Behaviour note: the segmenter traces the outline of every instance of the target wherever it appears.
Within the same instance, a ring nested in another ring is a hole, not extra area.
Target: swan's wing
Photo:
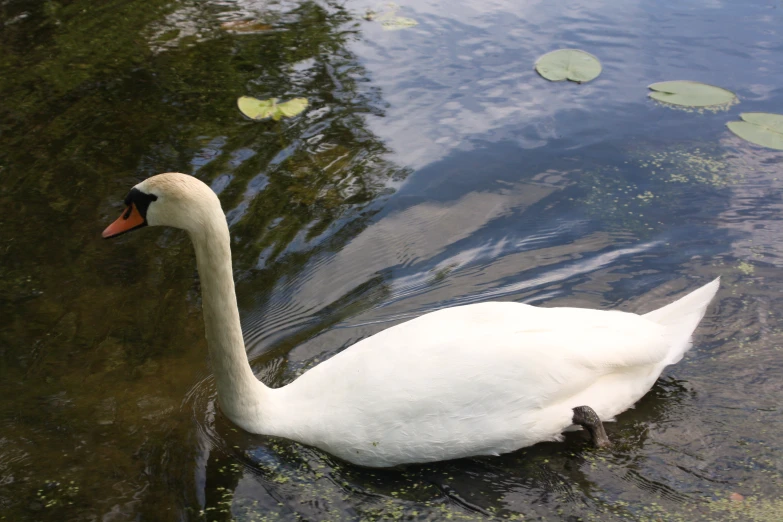
[[[519,356],[526,356],[536,351],[543,351],[551,356],[578,362],[589,367],[618,367],[654,364],[666,357],[668,349],[660,326],[635,314],[615,311],[605,311],[576,308],[540,308],[514,302],[491,302],[450,308],[427,314],[388,329],[360,342],[355,346],[357,350],[382,350],[389,357],[420,353],[433,349],[433,345],[449,345],[456,349],[488,354],[497,350],[511,350]]]
[[[663,362],[669,353],[670,346],[664,335],[664,328],[635,314],[613,311],[602,311],[568,308],[551,309],[552,314],[539,319],[540,334],[531,327],[520,328],[518,334],[534,343],[538,341],[541,346],[549,346],[548,350],[552,355],[556,355],[569,363],[597,370],[618,370],[640,366],[657,365]]]
[[[282,413],[278,434],[310,443],[349,458],[359,451],[376,454],[380,465],[510,451],[521,446],[555,438],[571,423],[573,407],[588,404],[606,419],[629,407],[651,387],[667,351],[660,327],[633,314],[599,312],[579,309],[539,309],[515,303],[490,303],[444,310],[395,326],[358,343],[304,373],[292,383],[275,391]]]
[[[522,350],[526,357],[521,373],[535,385],[531,402],[540,408],[577,396],[600,383],[628,381],[630,395],[638,395],[631,403],[648,390],[648,380],[644,378],[643,390],[639,391],[639,376],[660,372],[669,353],[669,345],[659,326],[636,315],[617,312],[596,313],[590,310],[560,309],[554,318],[570,320],[557,327],[546,316],[540,319],[538,328],[527,327],[517,330],[512,338],[524,344]],[[510,359],[507,364],[513,364]]]
[[[438,311],[390,328],[360,342],[305,373],[298,380],[300,385],[316,390],[320,386],[328,385],[331,392],[355,403],[357,392],[382,401],[383,397],[404,396],[411,400],[441,400],[461,403],[479,400],[506,400],[510,397],[523,397],[540,405],[575,393],[608,374],[630,371],[639,366],[657,366],[665,359],[668,349],[661,327],[634,314],[571,308],[543,309],[517,303],[483,303]]]

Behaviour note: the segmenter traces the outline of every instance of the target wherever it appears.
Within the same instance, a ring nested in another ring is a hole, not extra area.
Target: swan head
[[[222,221],[224,218],[218,197],[207,185],[190,175],[178,173],[163,173],[151,177],[134,186],[125,199],[126,207],[121,216],[105,229],[101,235],[106,239],[146,226],[169,226],[195,232],[202,228],[217,211]]]

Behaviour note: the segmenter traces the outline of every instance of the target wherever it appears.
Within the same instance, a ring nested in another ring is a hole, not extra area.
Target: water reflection
[[[188,241],[175,231],[156,231],[109,246],[94,241],[102,223],[116,212],[123,193],[139,178],[164,170],[193,171],[220,189],[226,210],[236,210],[236,267],[247,272],[258,265],[259,252],[271,246],[270,264],[285,253],[304,263],[325,233],[332,240],[319,248],[340,248],[340,229],[360,221],[367,205],[408,174],[382,158],[388,149],[364,128],[362,114],[383,114],[378,91],[367,84],[361,66],[344,45],[357,34],[344,7],[307,2],[260,8],[278,28],[267,36],[230,35],[220,28],[222,8],[159,2],[120,3],[108,11],[83,3],[34,5],[16,1],[2,15],[12,22],[3,33],[4,67],[15,63],[22,72],[2,75],[4,141],[2,146],[3,202],[14,211],[3,217],[3,388],[3,483],[0,505],[15,518],[62,519],[99,516],[107,520],[171,513],[203,503],[187,471],[202,453],[189,418],[179,414],[179,402],[206,367],[198,293]],[[261,85],[276,97],[299,91],[310,99],[313,109],[293,126],[245,123],[235,109],[235,97],[249,92],[263,96]],[[297,272],[296,261],[275,264],[279,272],[268,271],[271,282]],[[157,30],[171,25],[168,35]]]
[[[365,2],[114,2],[110,8],[80,1],[66,3],[14,0],[2,4],[0,42],[0,245],[0,513],[13,520],[144,519],[322,519],[543,517],[724,518],[736,514],[718,500],[735,491],[759,495],[742,516],[760,520],[781,492],[781,345],[779,251],[781,155],[743,144],[723,130],[725,114],[689,115],[648,104],[639,86],[688,73],[738,91],[744,112],[780,106],[780,72],[773,68],[780,14],[765,3],[630,3],[619,11],[612,2],[403,3],[400,14],[420,22],[414,30],[389,32],[361,19]],[[696,348],[636,406],[607,428],[616,448],[604,455],[589,451],[581,434],[493,459],[472,459],[394,470],[362,470],[295,443],[240,433],[218,413],[205,350],[191,247],[181,232],[150,229],[108,245],[96,239],[132,183],[155,172],[192,171],[218,191],[231,223],[238,291],[253,367],[264,381],[279,387],[325,358],[398,321],[439,307],[487,298],[646,312],[720,273],[725,291],[698,331]],[[606,74],[589,85],[554,89],[531,71],[535,55],[563,45],[588,48],[604,60]],[[261,98],[307,96],[312,106],[302,117],[278,123],[245,121],[234,104],[243,93]]]
[[[614,487],[626,489],[629,482],[638,492],[640,502],[650,491],[657,497],[679,502],[690,500],[670,486],[667,477],[651,475],[644,465],[647,456],[642,452],[648,442],[650,427],[668,424],[670,412],[691,392],[681,383],[668,378],[659,384],[625,420],[622,430],[611,424],[607,426],[617,450],[603,456],[589,450],[587,439],[580,433],[569,433],[564,443],[547,443],[496,458],[480,458],[393,469],[365,469],[347,465],[325,454],[290,441],[249,435],[239,431],[222,418],[211,415],[202,432],[211,450],[201,470],[207,494],[205,509],[214,520],[280,518],[328,519],[378,519],[416,517],[455,518],[459,520],[481,520],[491,517],[505,518],[521,511],[530,516],[547,516],[555,507],[564,517],[582,515],[586,504],[593,511],[630,515],[635,511],[603,502],[600,491]],[[600,487],[585,470],[599,470]]]

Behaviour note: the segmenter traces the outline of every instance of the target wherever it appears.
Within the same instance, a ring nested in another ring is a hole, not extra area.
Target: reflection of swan
[[[221,409],[232,421],[249,432],[281,436],[312,445],[351,462],[368,466],[384,466],[508,452],[541,441],[558,439],[562,431],[577,423],[587,428],[597,445],[608,444],[600,419],[606,420],[630,407],[648,391],[666,365],[677,362],[690,345],[690,336],[720,284],[717,279],[672,304],[645,315],[570,308],[544,309],[513,302],[482,303],[439,310],[388,329],[358,343],[313,368],[283,388],[269,389],[253,375],[244,348],[232,274],[229,230],[217,196],[206,185],[189,175],[170,173],[149,178],[132,189],[126,200],[127,210],[102,233],[106,238],[146,225],[167,225],[187,230],[194,244],[203,295],[203,312]]]

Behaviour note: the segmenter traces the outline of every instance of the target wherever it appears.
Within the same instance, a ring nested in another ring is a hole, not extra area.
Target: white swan
[[[356,464],[375,467],[505,453],[542,441],[559,440],[563,431],[580,424],[589,430],[596,445],[609,444],[599,419],[608,420],[635,404],[652,386],[665,366],[678,362],[689,347],[691,335],[720,285],[717,279],[669,305],[642,316],[630,313],[571,308],[540,308],[513,302],[492,302],[454,307],[433,312],[390,328],[360,342],[312,368],[290,384],[277,389],[268,388],[254,376],[245,352],[234,288],[228,226],[217,196],[205,184],[186,174],[168,173],[152,177],[133,187],[126,200],[127,210],[102,233],[107,238],[146,225],[167,225],[187,230],[194,244],[203,297],[203,313],[220,406],[229,419],[248,432],[280,436],[311,445]]]

